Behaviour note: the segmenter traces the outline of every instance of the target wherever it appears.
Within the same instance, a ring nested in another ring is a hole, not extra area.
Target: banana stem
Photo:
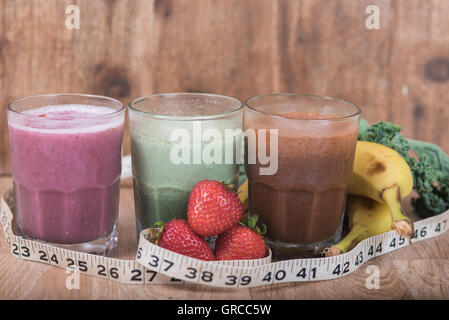
[[[388,207],[391,215],[392,221],[392,229],[396,231],[400,236],[408,238],[412,238],[414,235],[414,229],[413,224],[409,218],[405,215],[401,205],[402,200],[400,192],[399,186],[395,185],[391,187],[383,190],[380,196],[384,201]]]
[[[329,257],[338,255],[347,252],[353,248],[362,240],[369,236],[368,232],[364,226],[356,224],[346,236],[338,243],[325,252],[325,256]]]

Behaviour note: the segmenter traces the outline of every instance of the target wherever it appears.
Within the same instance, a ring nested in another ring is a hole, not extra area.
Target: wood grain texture
[[[0,235],[0,299],[194,299],[198,300],[209,299],[231,300],[236,299],[399,299],[449,299],[449,239],[449,231],[444,235],[420,242],[369,261],[356,271],[340,279],[308,283],[282,284],[246,289],[237,289],[215,288],[193,284],[179,285],[149,285],[143,286],[118,284],[107,280],[80,275],[80,290],[68,290],[65,286],[67,274],[62,269],[35,262],[19,260],[12,256],[4,240],[4,235]],[[113,257],[128,259],[135,257],[136,246],[134,208],[131,184],[129,180],[122,183],[119,219],[119,243]],[[366,289],[365,283],[369,274],[365,273],[367,265],[376,265],[380,272],[380,289]],[[12,185],[11,178],[0,177],[0,194]]]
[[[115,97],[127,104],[132,98],[157,92],[186,91],[220,93],[244,100],[252,95],[277,92],[295,92],[324,95],[341,98],[358,104],[369,121],[390,120],[403,126],[405,136],[435,142],[449,153],[449,132],[446,128],[449,118],[449,2],[444,0],[232,0],[54,0],[0,0],[0,173],[10,173],[10,165],[5,106],[14,99],[35,94],[63,92],[93,93]],[[80,30],[67,30],[65,26],[65,7],[70,4],[80,5],[81,25]],[[365,7],[373,4],[380,7],[380,30],[365,29]],[[125,134],[125,153],[129,153],[129,135]]]

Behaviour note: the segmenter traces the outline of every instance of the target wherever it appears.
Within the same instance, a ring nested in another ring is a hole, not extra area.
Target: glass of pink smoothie
[[[73,94],[56,94],[28,97],[14,101],[8,107],[8,123],[12,164],[12,171],[16,204],[17,222],[21,235],[27,238],[41,241],[72,250],[103,254],[114,247],[117,242],[117,228],[122,147],[125,106],[119,101],[108,97]]]

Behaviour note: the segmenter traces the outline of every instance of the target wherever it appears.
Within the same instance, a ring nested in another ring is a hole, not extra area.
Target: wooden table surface
[[[65,286],[67,275],[63,269],[35,262],[19,260],[12,256],[4,240],[4,235],[0,236],[0,299],[191,299],[195,300],[216,299],[373,299],[449,299],[449,231],[436,238],[423,241],[371,260],[356,271],[340,279],[319,282],[282,284],[246,289],[226,289],[209,287],[195,284],[173,285],[125,285],[102,279],[80,275],[80,289],[68,290]],[[113,253],[114,257],[131,258],[135,256],[136,245],[133,194],[131,181],[122,182],[119,219],[119,244]],[[365,282],[369,274],[364,272],[369,265],[376,265],[380,271],[380,289],[366,289]],[[0,176],[0,193],[11,187],[12,182],[10,177]]]

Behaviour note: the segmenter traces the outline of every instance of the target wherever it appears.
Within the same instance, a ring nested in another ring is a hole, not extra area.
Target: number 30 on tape
[[[154,245],[150,240],[155,231],[154,229],[146,229],[141,232],[135,260],[129,260],[117,259],[63,249],[34,241],[28,240],[14,234],[12,230],[13,214],[10,208],[14,202],[11,189],[1,196],[0,217],[6,240],[12,254],[17,258],[39,262],[63,268],[71,268],[85,274],[127,284],[179,284],[190,282],[219,287],[251,287],[288,282],[302,282],[335,279],[346,275],[356,270],[366,261],[409,245],[409,241],[392,231],[376,236],[365,239],[349,252],[338,256],[306,259],[294,259],[275,262],[271,262],[271,254],[266,258],[254,260],[242,260],[211,262],[207,262],[184,256]],[[438,236],[447,231],[449,211],[439,215],[415,222],[415,236],[412,242],[416,242]]]

